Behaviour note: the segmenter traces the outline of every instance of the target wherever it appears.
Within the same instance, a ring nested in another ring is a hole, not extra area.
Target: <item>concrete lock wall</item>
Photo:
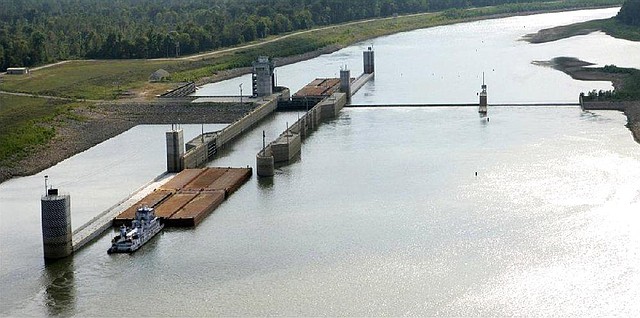
[[[611,110],[624,111],[629,104],[631,104],[630,102],[620,101],[581,101],[581,107],[585,110]]]
[[[277,98],[273,98],[259,106],[246,116],[236,121],[218,133],[216,146],[219,148],[242,133],[244,130],[248,129],[275,110],[277,106]]]
[[[288,133],[280,136],[275,142],[271,144],[270,148],[274,158],[274,162],[285,162],[290,160],[301,151],[301,139],[300,134]]]
[[[201,135],[191,140],[187,146],[187,150],[182,157],[182,167],[185,169],[197,168],[209,161],[209,150],[213,145],[217,150],[229,142],[254,125],[268,115],[275,111],[277,105],[277,101],[280,95],[272,95],[270,99],[266,101],[241,119],[237,120],[222,130],[216,133],[206,133],[204,137]],[[288,93],[289,90],[285,88],[284,92]],[[200,138],[203,142],[198,142]]]
[[[196,168],[203,164],[207,162],[208,158],[207,151],[207,144],[205,143],[192,148],[183,156],[184,168],[189,169]]]
[[[342,108],[346,105],[347,101],[347,95],[344,93],[334,93],[328,98],[322,101],[318,105],[321,110],[321,119],[323,120],[332,118],[336,117]]]
[[[256,156],[257,175],[262,177],[273,176],[274,164],[289,161],[301,152],[302,138],[307,136],[312,131],[317,128],[320,122],[325,119],[335,118],[340,111],[347,103],[347,93],[335,93],[313,107],[304,115],[284,132],[274,141],[267,146],[264,151],[260,151]]]

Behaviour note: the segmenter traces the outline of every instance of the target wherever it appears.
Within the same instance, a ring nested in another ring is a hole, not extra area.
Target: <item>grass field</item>
[[[76,120],[83,120],[73,114],[69,111],[75,107],[84,107],[79,103],[39,98],[5,95],[0,95],[0,116],[1,120],[0,129],[0,164],[4,166],[11,166],[12,162],[28,155],[31,147],[43,144],[49,141],[55,134],[55,124],[54,120],[60,116],[64,116]]]
[[[148,82],[149,75],[160,68],[174,70],[180,63],[175,61],[126,60],[102,60],[98,61],[73,61],[35,71],[28,75],[5,75],[0,90],[25,93],[81,99],[114,99],[118,90],[139,89]]]

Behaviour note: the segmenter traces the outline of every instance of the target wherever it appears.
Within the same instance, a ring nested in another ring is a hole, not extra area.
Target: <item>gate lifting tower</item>
[[[481,88],[482,90],[479,95],[479,112],[481,116],[486,116],[487,114],[487,85],[485,84],[484,77],[484,71],[483,74],[483,82]]]

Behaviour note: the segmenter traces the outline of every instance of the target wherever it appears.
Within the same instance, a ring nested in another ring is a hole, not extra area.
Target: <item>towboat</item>
[[[161,231],[164,226],[160,218],[156,217],[155,214],[154,209],[145,205],[138,208],[134,219],[132,222],[131,227],[121,226],[119,230],[119,234],[112,239],[112,246],[107,250],[108,254],[115,253],[130,253],[134,252],[147,242],[154,236]]]

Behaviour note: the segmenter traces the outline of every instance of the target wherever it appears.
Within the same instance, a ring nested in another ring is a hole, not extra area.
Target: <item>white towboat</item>
[[[119,234],[112,239],[112,245],[107,251],[109,254],[114,253],[131,253],[137,250],[159,232],[165,226],[161,222],[160,218],[156,217],[153,208],[146,206],[142,206],[137,209],[135,217],[132,222],[131,227],[121,226]]]

